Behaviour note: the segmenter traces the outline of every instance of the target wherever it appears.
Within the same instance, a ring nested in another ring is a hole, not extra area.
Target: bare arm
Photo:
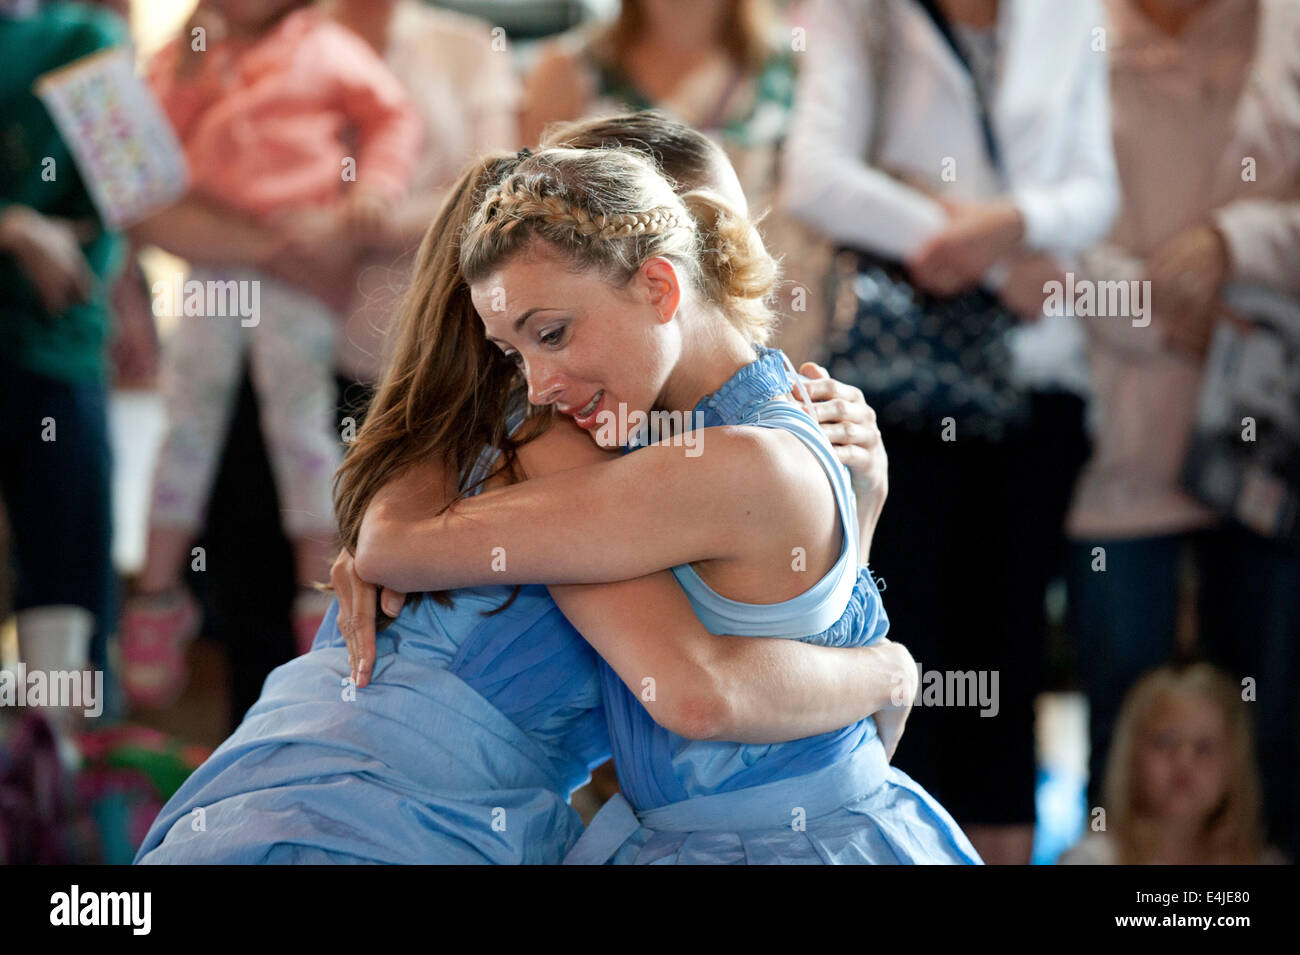
[[[552,43],[540,51],[537,64],[526,80],[520,116],[520,136],[523,142],[531,144],[539,142],[547,125],[553,122],[568,120],[583,116],[587,111],[590,92],[587,88],[582,71],[572,54]]]
[[[900,692],[915,683],[915,665],[904,647],[884,640],[869,648],[848,649],[820,647],[789,640],[712,634],[703,626],[671,572],[661,571],[641,578],[612,583],[550,586],[550,593],[566,616],[619,675],[660,725],[688,738],[764,743],[781,742],[832,731],[894,706],[894,695],[911,702],[914,688],[904,697]],[[530,478],[568,473],[586,463],[605,468],[614,462],[568,421],[559,421],[549,434],[522,449],[521,458]]]
[[[186,260],[218,265],[258,265],[274,253],[281,241],[278,236],[244,218],[219,209],[196,198],[186,197],[128,230],[133,241],[140,245],[155,245]]]
[[[619,458],[542,476],[465,500],[444,513],[407,524],[394,521],[381,493],[363,520],[355,559],[361,577],[405,593],[505,583],[602,583],[635,578],[693,561],[733,559],[745,553],[748,544],[800,503],[785,492],[791,463],[780,454],[779,433],[753,428],[710,428],[707,451],[692,457],[683,446],[653,445]]]
[[[791,640],[711,634],[703,627],[672,574],[666,571],[638,579],[606,584],[554,586],[549,588],[560,609],[617,673],[660,725],[684,737],[771,744],[830,732],[912,699],[915,693],[916,667],[903,645],[881,639],[874,646],[850,649],[822,647]]]
[[[686,737],[763,743],[780,742],[835,730],[883,710],[905,713],[915,692],[915,666],[905,648],[880,637],[872,647],[852,649],[818,647],[794,641],[711,634],[703,627],[673,576],[666,571],[619,583],[552,586],[551,592],[562,611],[616,671],[660,725]],[[525,447],[520,456],[530,475],[553,474],[609,457],[566,421]],[[446,498],[446,478],[435,464],[413,468],[391,484],[387,508],[395,519],[412,519]],[[899,733],[882,727],[882,736],[891,755]]]

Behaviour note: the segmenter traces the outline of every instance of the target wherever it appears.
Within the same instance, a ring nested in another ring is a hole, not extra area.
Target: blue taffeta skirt
[[[262,695],[235,733],[182,785],[154,823],[137,855],[137,863],[559,863],[583,830],[580,818],[565,800],[576,781],[585,778],[588,767],[530,737],[468,685],[446,669],[404,653],[383,652],[383,635],[372,685],[349,694],[347,650],[340,646],[323,646],[276,669],[267,679]]]

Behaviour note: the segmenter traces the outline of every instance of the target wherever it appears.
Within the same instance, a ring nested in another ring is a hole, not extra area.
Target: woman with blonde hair
[[[361,522],[353,571],[360,578],[403,592],[533,581],[550,583],[564,612],[585,634],[600,629],[600,617],[565,606],[568,595],[615,582],[630,588],[670,570],[708,631],[829,646],[868,647],[882,636],[883,612],[876,582],[861,564],[856,509],[847,473],[812,417],[794,399],[802,385],[783,353],[763,346],[775,322],[767,304],[777,271],[752,224],[712,189],[692,189],[679,196],[648,161],[626,150],[550,148],[526,158],[485,195],[459,239],[460,269],[486,336],[473,381],[511,369],[527,383],[529,404],[543,408],[557,452],[519,482],[432,512],[420,490],[437,481],[437,461],[431,458],[376,493]],[[656,696],[669,684],[656,669],[627,665],[624,646],[602,647],[604,701],[623,792],[603,808],[567,860],[586,863],[979,863],[979,856],[945,810],[908,776],[890,767],[878,724],[865,719],[831,732],[754,745],[725,732],[701,732],[693,739],[654,722]],[[472,336],[468,329],[444,327],[424,347],[448,356]],[[501,421],[514,410],[510,397],[477,401]],[[732,685],[738,680],[724,665],[714,674]],[[900,683],[899,698],[916,691]]]
[[[1110,749],[1104,787],[1104,815],[1092,814],[1102,827],[1064,855],[1060,864],[1253,864],[1276,860],[1276,851],[1262,852],[1260,779],[1255,760],[1251,719],[1239,685],[1222,671],[1206,662],[1183,666],[1168,665],[1149,672],[1134,686],[1123,703]]]
[[[832,730],[880,710],[881,735],[894,747],[911,698],[896,692],[893,676],[912,665],[904,649],[880,637],[869,649],[849,650],[709,635],[667,573],[604,588],[555,588],[564,615],[541,586],[491,585],[412,600],[381,633],[358,689],[336,621],[351,648],[362,615],[373,625],[376,593],[335,568],[338,598],[311,652],[274,671],[240,728],[183,786],[163,810],[140,850],[138,861],[153,863],[330,861],[543,863],[560,861],[582,828],[567,798],[609,750],[594,654],[564,617],[566,613],[630,681],[650,671],[660,676],[661,691],[646,704],[665,725],[689,736],[719,734],[768,742]],[[343,538],[351,547],[377,489],[396,476],[430,477],[419,506],[428,511],[543,468],[562,457],[561,432],[547,430],[545,417],[522,421],[522,384],[507,361],[481,368],[487,348],[460,275],[455,239],[486,191],[520,163],[519,156],[493,156],[466,170],[422,244],[414,284],[398,323],[395,353],[369,417],[348,454],[336,497]],[[686,130],[639,121],[628,137],[686,182],[702,173],[708,153]]]
[[[656,109],[706,134],[725,151],[754,210],[767,212],[763,219],[764,242],[782,264],[783,280],[777,290],[776,305],[785,320],[777,335],[781,347],[797,361],[813,355],[825,326],[822,285],[830,260],[830,247],[818,234],[777,206],[779,158],[791,124],[797,66],[803,46],[766,0],[623,0],[614,19],[581,26],[545,45],[526,81],[520,125],[526,141],[535,141],[552,122],[604,116],[629,110]]]

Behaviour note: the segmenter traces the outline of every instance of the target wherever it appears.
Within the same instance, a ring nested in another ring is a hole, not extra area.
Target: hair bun
[[[778,285],[779,271],[777,264],[768,252],[757,228],[750,219],[736,211],[720,194],[708,189],[696,189],[684,194],[681,198],[695,220],[701,246],[700,262],[714,297],[725,304],[731,316],[753,340],[765,341],[770,337],[773,321],[768,305]]]

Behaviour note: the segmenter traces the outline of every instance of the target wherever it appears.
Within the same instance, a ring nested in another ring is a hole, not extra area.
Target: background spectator
[[[116,583],[111,564],[110,453],[106,420],[107,378],[105,347],[111,324],[108,295],[122,261],[124,238],[103,225],[65,142],[32,88],[37,76],[127,39],[123,23],[109,12],[75,3],[33,4],[27,13],[0,8],[0,288],[0,334],[5,344],[0,356],[0,488],[11,524],[20,656],[32,670],[81,670],[92,664],[105,668],[116,617]]]
[[[1187,649],[1200,637],[1210,658],[1237,677],[1256,680],[1258,739],[1270,836],[1291,855],[1297,851],[1297,678],[1300,674],[1300,553],[1221,519],[1179,486],[1194,421],[1209,336],[1228,282],[1257,283],[1294,298],[1300,290],[1300,7],[1270,0],[1109,0],[1108,10],[1115,149],[1124,193],[1120,215],[1109,239],[1086,256],[1087,272],[1094,278],[1150,281],[1152,316],[1148,327],[1112,317],[1087,320],[1098,417],[1095,450],[1084,471],[1069,515],[1071,624],[1091,711],[1091,806],[1099,805],[1101,772],[1121,699],[1140,673],[1174,657],[1180,628]],[[1201,581],[1198,614],[1180,594],[1187,560]]]
[[[789,30],[776,21],[766,0],[702,0],[689,4],[660,0],[625,0],[613,21],[587,24],[546,45],[527,81],[521,123],[524,142],[537,143],[548,123],[654,108],[709,135],[726,150],[755,216],[768,209],[762,227],[767,248],[781,260],[784,280],[777,307],[785,318],[776,343],[798,364],[810,356],[823,323],[823,279],[828,260],[826,243],[776,205],[779,152],[788,130],[795,83],[796,56]]]
[[[1105,811],[1091,813],[1092,833],[1060,859],[1060,864],[1252,864],[1281,861],[1277,851],[1263,852],[1260,788],[1249,711],[1231,677],[1218,669],[1203,663],[1181,668],[1165,666],[1144,675],[1125,697],[1110,750],[1105,779]]]
[[[922,291],[921,310],[934,309],[933,328],[909,341],[885,302],[881,314],[854,313],[861,280],[850,275],[842,340],[828,365],[831,374],[861,387],[878,413],[890,464],[890,495],[874,539],[873,568],[884,577],[893,629],[927,670],[998,674],[999,710],[990,718],[973,706],[917,707],[897,762],[945,803],[988,863],[1029,861],[1035,814],[1033,721],[1045,632],[1044,590],[1060,558],[1062,517],[1076,470],[1086,452],[1081,419],[1087,382],[1081,336],[1067,317],[1042,317],[1042,282],[1060,273],[1051,255],[1080,250],[1106,233],[1117,201],[1103,58],[1090,47],[1101,13],[1091,1],[1060,7],[1006,0],[878,1],[827,0],[813,5],[784,182],[788,206],[835,241],[906,268],[895,273],[902,298],[908,281]],[[1008,401],[1027,394],[1027,421],[981,433],[963,423],[945,436],[949,402],[984,385],[955,361],[938,366],[939,381],[913,378],[917,393],[892,409],[866,371],[903,352],[921,364],[973,322],[977,333],[989,319],[989,303],[978,298],[962,319],[949,304],[984,283],[997,284],[1003,305],[1030,320],[996,343],[1010,351]],[[938,314],[960,324],[939,328]]]

